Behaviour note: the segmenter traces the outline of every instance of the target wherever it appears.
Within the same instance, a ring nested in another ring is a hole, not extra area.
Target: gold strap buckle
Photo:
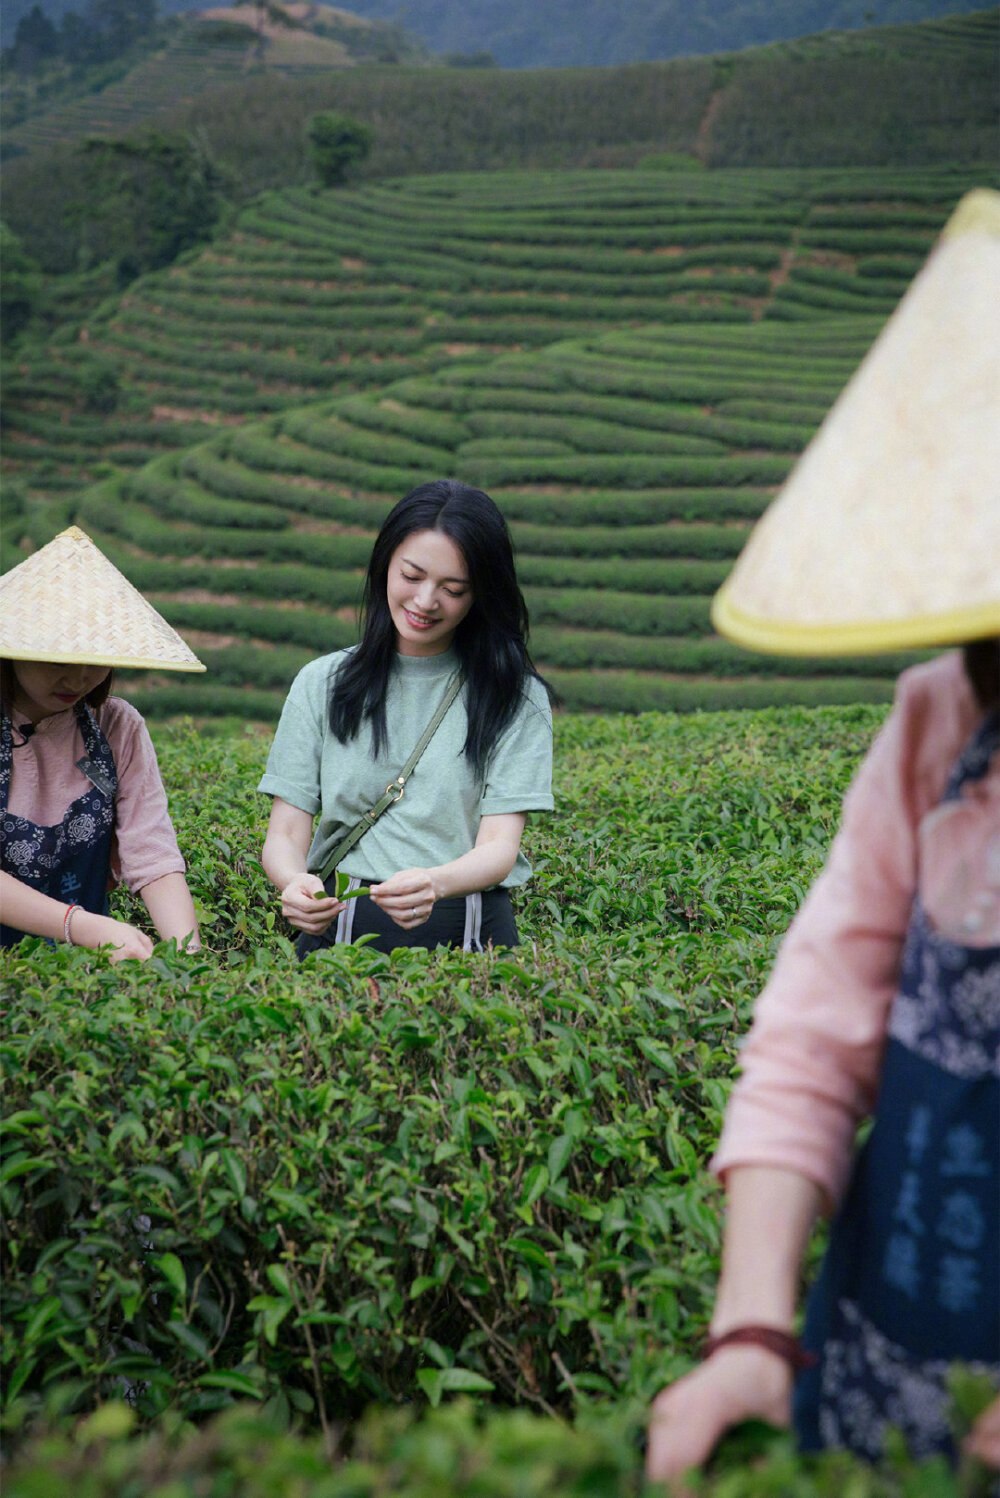
[[[405,782],[402,775],[386,786],[386,794],[391,795],[398,787],[398,794],[393,797],[393,804],[402,799],[405,789]]]

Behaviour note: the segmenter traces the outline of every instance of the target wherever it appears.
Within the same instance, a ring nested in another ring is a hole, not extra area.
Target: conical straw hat
[[[0,578],[0,657],[15,660],[177,670],[194,672],[206,670],[184,641],[80,529],[73,525]]]
[[[747,543],[712,606],[715,629],[742,645],[768,652],[815,655],[952,644],[1000,633],[1000,194],[982,189],[963,198],[928,259]]]

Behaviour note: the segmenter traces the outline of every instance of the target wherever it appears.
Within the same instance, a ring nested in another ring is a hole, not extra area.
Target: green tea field
[[[780,935],[821,863],[837,819],[839,799],[884,710],[862,707],[709,714],[556,717],[556,814],[531,819],[526,844],[537,874],[518,899],[522,947],[490,956],[340,948],[297,967],[258,861],[266,805],[254,790],[267,739],[248,732],[207,737],[182,724],[156,730],[157,748],[207,945],[199,957],[160,947],[150,964],[111,967],[92,952],[33,943],[3,958],[6,1163],[3,1177],[6,1428],[45,1413],[51,1434],[8,1467],[4,1491],[21,1498],[49,1492],[54,1475],[88,1493],[182,1498],[237,1490],[247,1498],[352,1498],[640,1493],[639,1434],[650,1395],[697,1356],[718,1258],[720,1198],[706,1172],[748,1016]],[[973,1498],[941,1467],[870,1470],[840,1456],[806,1468],[780,1437],[755,1465],[738,1446],[695,1491],[720,1497]],[[131,1397],[71,1435],[72,1420],[126,1387]],[[178,1421],[216,1413],[224,1422],[198,1434]],[[116,894],[116,909],[138,919],[138,902]],[[141,1442],[124,1438],[172,1408]]]
[[[996,181],[996,59],[1000,9],[633,66],[517,70],[432,59],[391,23],[362,27],[331,7],[301,6],[302,29],[251,51],[229,17],[170,21],[102,72],[22,75],[4,145],[4,300],[1,573],[75,522],[184,636],[208,668],[203,675],[116,672],[117,689],[148,717],[204,940],[196,955],[162,942],[144,964],[32,938],[0,953],[3,1162],[0,1166],[0,1423],[4,1498],[682,1498],[992,1498],[991,1475],[974,1460],[914,1462],[899,1441],[872,1467],[840,1452],[801,1458],[789,1434],[748,1422],[683,1489],[646,1483],[642,1459],[651,1398],[700,1359],[719,1267],[723,1194],[708,1172],[756,995],[835,834],[843,792],[886,715],[896,676],[919,652],[818,659],[750,654],[713,633],[709,605],[750,533],[912,282],[963,194]],[[255,789],[290,681],[309,659],[356,641],[363,574],[381,521],[409,488],[439,476],[481,485],[507,516],[530,617],[532,659],[557,692],[553,814],[529,816],[523,843],[535,875],[513,894],[521,944],[509,952],[334,947],[299,963],[260,858],[269,804]],[[334,108],[371,127],[375,145],[347,185],[318,187],[305,133],[315,112]],[[957,1365],[949,1376],[959,1439],[993,1395],[984,1377]],[[116,889],[110,912],[151,931],[140,897]],[[191,235],[170,240],[177,196],[192,189]],[[91,178],[77,148],[88,136],[105,137]],[[148,124],[175,136],[120,146],[112,143]],[[244,7],[247,25],[280,25],[264,1]],[[806,1251],[805,1279],[815,1271],[827,1232],[821,1223]]]

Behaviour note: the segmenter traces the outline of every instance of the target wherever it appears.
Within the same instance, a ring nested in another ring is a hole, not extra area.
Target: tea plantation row
[[[452,473],[492,491],[513,524],[540,662],[572,708],[633,710],[885,699],[896,660],[801,662],[752,659],[713,637],[707,604],[763,508],[870,343],[972,173],[940,168],[915,172],[531,173],[413,178],[336,193],[293,191],[262,197],[213,248],[142,282],[88,325],[80,340],[25,357],[9,383],[3,460],[9,477],[2,563],[6,567],[71,519],[82,523],[202,652],[212,674],[202,681],[134,683],[144,710],[274,718],[292,674],[312,654],[351,643],[365,553],[388,506],[415,482]],[[81,492],[110,462],[105,482]]]
[[[111,480],[84,495],[76,512],[85,527],[203,654],[211,673],[202,683],[151,678],[134,686],[145,710],[207,712],[275,716],[293,673],[313,654],[352,643],[363,570],[375,531],[396,497],[424,479],[454,473],[491,491],[511,522],[539,660],[570,707],[596,709],[756,706],[772,702],[885,700],[899,663],[895,657],[806,661],[754,657],[713,636],[708,604],[746,538],[749,526],[864,349],[872,323],[812,324],[806,339],[797,326],[765,325],[704,329],[648,328],[556,343],[534,353],[458,364],[369,393],[298,408],[150,463],[130,477]]]
[[[191,441],[199,420],[236,420],[347,390],[378,388],[407,374],[629,323],[745,321],[760,315],[818,318],[847,311],[878,320],[892,308],[960,193],[984,176],[975,169],[927,168],[911,171],[502,173],[411,178],[346,191],[270,193],[246,209],[228,236],[167,272],[146,277],[89,322],[80,339],[24,356],[8,379],[5,465],[43,492],[52,479],[81,480],[102,456],[132,464],[159,446]]]
[[[245,1493],[364,1494],[636,1494],[642,1410],[660,1383],[691,1365],[707,1319],[719,1244],[719,1196],[705,1175],[750,1007],[780,934],[825,854],[843,789],[883,710],[859,707],[686,717],[557,718],[557,812],[528,828],[536,876],[518,903],[523,946],[509,954],[337,951],[297,967],[257,860],[266,806],[253,790],[267,744],[258,735],[158,729],[158,751],[207,944],[196,958],[163,947],[148,965],[111,968],[94,954],[36,943],[4,959],[4,1326],[5,1420],[16,1445],[39,1419],[51,1432],[23,1449],[4,1487],[19,1495],[49,1493],[55,1475],[82,1495]],[[759,1469],[745,1459],[698,1490],[736,1498],[768,1494],[968,1494],[938,1467],[876,1474],[834,1457],[807,1471],[781,1442]],[[110,1405],[74,1434],[65,1420],[127,1390],[134,1415]],[[223,1420],[198,1436],[178,1422],[216,1412]],[[480,1402],[413,1417],[463,1391]],[[134,917],[137,903],[118,894],[116,908]],[[135,1416],[152,1434],[128,1439]],[[260,1413],[225,1411],[249,1399]]]

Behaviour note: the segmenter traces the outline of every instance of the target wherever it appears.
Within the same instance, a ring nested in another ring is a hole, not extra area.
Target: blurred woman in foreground
[[[703,1462],[725,1429],[750,1417],[795,1426],[803,1449],[845,1448],[873,1460],[883,1455],[888,1427],[901,1428],[914,1455],[952,1451],[947,1371],[956,1360],[1000,1378],[1000,494],[1000,339],[987,333],[1000,307],[1000,195],[980,191],[963,201],[934,252],[749,543],[713,609],[719,631],[756,649],[817,654],[976,642],[902,674],[893,710],[852,784],[829,860],[790,929],[757,1009],[713,1168],[724,1181],[728,1200],[721,1274],[703,1364],[657,1397],[649,1424],[648,1472],[665,1479]],[[801,1343],[794,1334],[801,1261],[817,1213],[836,1213],[821,1276],[811,1295]],[[1000,1400],[977,1421],[965,1449],[1000,1468]],[[857,1125],[873,1112],[872,1132],[854,1159]]]

